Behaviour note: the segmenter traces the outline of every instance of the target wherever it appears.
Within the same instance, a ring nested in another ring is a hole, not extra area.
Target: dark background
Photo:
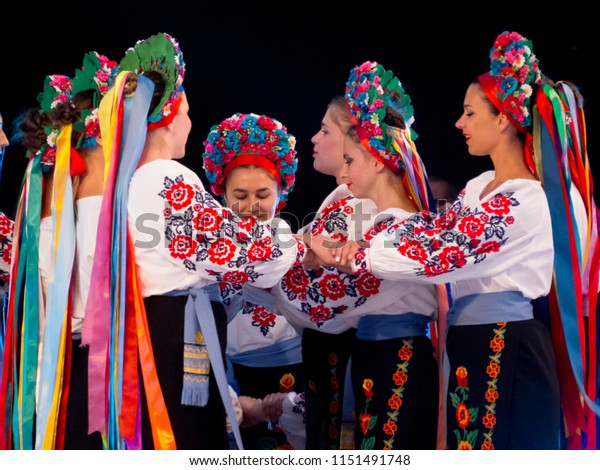
[[[81,63],[86,52],[94,50],[118,62],[127,48],[159,31],[169,33],[179,41],[186,64],[185,86],[193,125],[183,163],[193,169],[205,180],[201,166],[202,144],[211,126],[236,112],[266,114],[281,121],[297,139],[299,169],[286,211],[297,216],[292,224],[300,224],[335,186],[334,178],[318,174],[312,167],[312,136],[317,132],[328,102],[335,94],[342,94],[350,69],[366,60],[376,61],[396,73],[413,102],[416,121],[412,127],[418,134],[417,147],[429,174],[444,178],[460,189],[470,178],[491,167],[490,159],[469,156],[462,135],[453,125],[462,113],[462,102],[468,82],[489,69],[489,51],[497,35],[506,30],[518,31],[532,41],[543,72],[556,80],[569,80],[578,85],[585,99],[589,157],[593,168],[599,166],[600,100],[596,70],[600,43],[597,32],[599,24],[591,10],[572,1],[561,10],[530,2],[480,3],[476,9],[460,2],[438,7],[429,2],[362,2],[354,7],[345,2],[208,2],[111,1],[105,2],[54,2],[36,7],[25,1],[0,9],[3,32],[0,77],[0,107],[7,130],[22,109],[35,105],[47,74],[58,73],[72,76]],[[0,208],[12,217],[26,162],[23,149],[15,143],[6,150],[0,185]],[[498,13],[480,13],[481,7]]]

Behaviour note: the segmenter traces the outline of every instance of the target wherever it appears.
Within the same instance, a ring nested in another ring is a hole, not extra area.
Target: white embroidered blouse
[[[262,223],[254,218],[243,219],[229,209],[222,207],[204,187],[199,177],[192,171],[178,162],[171,160],[156,160],[139,167],[132,177],[129,190],[128,219],[143,296],[159,295],[174,291],[203,287],[213,283],[218,283],[224,301],[241,292],[241,286],[246,283],[252,283],[258,287],[267,288],[278,282],[294,262],[301,262],[305,251],[303,243],[293,238],[290,226],[282,219],[274,219],[272,223]]]
[[[367,271],[380,278],[400,281],[411,280],[427,283],[452,283],[452,292],[454,300],[470,294],[519,290],[526,298],[534,299],[547,294],[550,288],[553,270],[554,252],[549,208],[546,197],[540,182],[526,179],[508,180],[490,194],[482,198],[481,193],[494,176],[494,171],[488,171],[468,182],[451,208],[440,214],[420,213],[398,221],[371,239],[370,247],[359,249],[354,259],[353,268],[355,272]]]

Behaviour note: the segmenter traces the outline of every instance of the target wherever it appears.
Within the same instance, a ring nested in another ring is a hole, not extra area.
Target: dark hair
[[[398,128],[403,130],[406,127],[405,120],[400,110],[400,106],[401,96],[397,91],[393,90],[385,89],[384,92],[389,98],[389,103],[386,109],[386,114],[382,122],[390,126]]]
[[[36,108],[28,108],[18,115],[13,124],[13,132],[11,139],[21,144],[29,152],[37,152],[47,140],[47,136],[45,130],[46,127],[53,126],[54,122],[52,112],[45,113]]]
[[[140,74],[153,81],[155,86],[153,94],[150,105],[150,110],[149,115],[153,114],[157,107],[159,106],[165,92],[166,84],[166,80],[164,76],[159,72],[152,70],[148,70],[150,71],[145,71]]]

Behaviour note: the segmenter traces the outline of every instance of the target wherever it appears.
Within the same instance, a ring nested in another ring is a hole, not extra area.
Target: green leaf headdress
[[[134,47],[128,49],[119,66],[119,71],[128,70],[139,74],[148,71],[155,71],[161,73],[165,80],[165,88],[162,98],[155,109],[151,111],[149,118],[149,129],[160,127],[169,123],[177,112],[183,90],[183,82],[185,70],[185,65],[182,52],[177,41],[171,36],[165,33],[158,33],[145,40],[138,41]]]
[[[40,105],[40,113],[50,113],[59,102],[69,102],[72,92],[72,82],[70,78],[64,75],[55,74],[53,75],[48,75],[45,79],[43,91],[39,93],[37,98]],[[44,129],[47,137],[46,141],[42,146],[35,154],[42,153],[41,163],[42,171],[47,172],[54,166],[56,157],[56,139],[60,130],[52,126],[48,126]]]
[[[91,107],[82,110],[81,117],[73,126],[77,142],[75,146],[76,149],[94,147],[96,144],[96,138],[100,132],[98,110],[101,99],[112,86],[117,73],[118,67],[117,62],[108,59],[107,57],[96,52],[88,52],[84,57],[83,65],[80,69],[76,70],[73,85],[72,95],[74,99],[78,93],[91,91]]]

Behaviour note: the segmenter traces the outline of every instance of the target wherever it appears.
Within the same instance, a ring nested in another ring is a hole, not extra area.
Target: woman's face
[[[191,129],[192,124],[189,115],[189,105],[186,94],[183,92],[183,97],[177,113],[172,122],[173,126],[173,131],[175,134],[175,141],[176,149],[175,147],[173,158],[183,158],[185,155],[185,148]]]
[[[225,183],[225,199],[228,207],[241,216],[246,217],[254,216],[263,221],[273,218],[279,201],[277,183],[269,173],[260,167],[248,167],[240,166],[232,171],[227,177]]]
[[[335,176],[338,184],[342,183],[339,176],[344,164],[343,154],[344,132],[332,119],[333,107],[329,106],[323,118],[320,130],[312,137],[311,141],[314,145],[313,150],[313,166],[315,170],[326,175]]]
[[[454,125],[461,130],[467,144],[469,153],[477,156],[490,155],[499,139],[501,128],[498,124],[500,115],[493,112],[490,103],[485,97],[484,93],[480,85],[476,84],[471,84],[467,90],[464,101],[463,107],[464,111],[462,115]]]
[[[345,163],[340,174],[340,178],[342,178],[354,196],[358,198],[368,198],[375,185],[375,179],[377,171],[377,160],[367,152],[367,151],[360,143],[355,141],[352,137],[346,136],[344,140],[344,159]]]

